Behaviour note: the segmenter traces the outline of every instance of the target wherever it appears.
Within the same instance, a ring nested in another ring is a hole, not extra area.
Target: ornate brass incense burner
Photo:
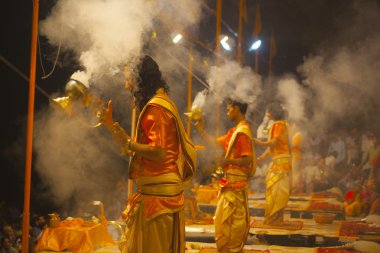
[[[48,226],[53,228],[58,227],[59,227],[61,221],[59,215],[60,214],[54,213],[50,214],[48,214],[49,218]]]
[[[51,100],[53,105],[58,105],[67,115],[72,116],[78,116],[79,112],[82,111],[81,119],[85,116],[87,123],[92,127],[96,127],[101,125],[100,116],[104,109],[103,103],[100,98],[97,98],[91,94],[88,88],[84,84],[77,80],[72,79],[66,83],[65,90],[65,97],[59,97]],[[84,111],[88,115],[82,115]],[[90,121],[90,123],[87,122]]]

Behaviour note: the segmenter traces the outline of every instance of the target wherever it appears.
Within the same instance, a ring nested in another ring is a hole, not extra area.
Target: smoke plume
[[[289,114],[289,120],[296,121],[303,121],[305,118],[305,103],[307,100],[307,93],[303,87],[293,78],[289,77],[290,78],[285,78],[281,79],[278,83],[278,95],[281,101],[283,101],[285,108]]]
[[[103,74],[112,75],[117,71],[120,64],[124,64],[133,57],[139,55],[142,47],[143,32],[151,26],[152,6],[150,1],[146,1],[132,0],[128,1],[112,0],[85,0],[81,1],[70,0],[66,1],[59,1],[52,10],[51,15],[41,22],[41,33],[48,38],[50,43],[57,46],[61,44],[63,50],[72,50],[77,54],[79,62],[85,67],[85,71],[73,74],[73,78],[77,78],[87,85],[89,80]]]
[[[377,96],[380,89],[380,74],[378,70],[380,66],[380,29],[372,29],[379,24],[380,18],[380,12],[379,5],[370,1],[353,6],[357,15],[350,19],[345,19],[345,23],[339,24],[340,32],[334,38],[323,44],[318,53],[318,54],[307,57],[303,65],[299,67],[299,72],[304,78],[304,82],[310,89],[314,96],[312,103],[314,110],[313,121],[323,128],[329,128],[334,127],[334,119],[340,120],[344,120],[346,128],[352,127],[352,122],[359,118],[363,122],[358,126],[362,127],[367,124],[371,124],[372,128],[379,123],[379,119],[376,115],[380,105]]]
[[[166,0],[152,1],[130,0],[126,1],[118,0],[59,0],[53,8],[50,15],[40,23],[40,33],[47,38],[51,45],[61,47],[61,51],[73,52],[82,69],[70,76],[90,87],[90,91],[106,101],[110,99],[114,101],[114,116],[128,132],[130,121],[130,100],[123,88],[124,80],[123,69],[127,64],[133,75],[142,54],[164,55],[163,49],[168,49],[173,44],[170,39],[156,39],[151,35],[156,34],[158,38],[167,37],[168,31],[183,30],[196,25],[201,15],[200,3],[189,0]],[[126,160],[119,155],[119,150],[103,127],[94,128],[82,116],[90,113],[85,109],[71,117],[59,110],[49,108],[39,113],[35,120],[36,130],[35,139],[36,169],[50,191],[45,194],[59,205],[70,202],[75,205],[83,200],[107,200],[106,206],[122,206],[124,198],[113,199],[118,193],[114,187],[119,181],[126,178],[128,165]],[[185,70],[179,73],[177,64],[163,57],[156,59],[168,80],[172,91],[186,89]],[[179,59],[186,57],[183,53],[184,46],[176,51],[172,51],[173,57]],[[155,44],[152,48],[147,47],[148,42]]]

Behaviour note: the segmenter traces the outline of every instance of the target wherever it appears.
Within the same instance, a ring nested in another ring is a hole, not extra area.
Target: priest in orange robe
[[[266,116],[274,121],[269,130],[268,140],[264,141],[256,140],[256,144],[268,147],[264,152],[257,160],[259,162],[269,155],[271,156],[272,160],[267,173],[265,183],[266,181],[266,189],[265,193],[266,199],[265,220],[264,223],[268,225],[282,225],[284,222],[284,210],[287,205],[289,199],[291,183],[290,181],[291,165],[291,153],[289,145],[288,126],[284,120],[285,116],[285,112],[280,104],[275,102],[267,105]]]
[[[248,180],[255,172],[255,154],[253,148],[253,144],[251,130],[249,125],[245,118],[245,114],[247,110],[247,104],[234,101],[231,101],[227,107],[227,116],[237,125],[228,131],[226,135],[220,136],[216,140],[211,137],[204,131],[202,122],[197,122],[196,127],[202,136],[209,144],[214,146],[218,145],[224,149],[225,155],[221,162],[225,177],[221,180],[218,201],[215,216],[215,239],[218,251],[222,253],[237,252],[241,252],[245,244],[248,235],[250,222],[248,202]]]
[[[112,120],[112,104],[105,110],[103,121],[122,148],[124,153],[133,156],[128,176],[136,182],[137,192],[128,200],[126,208],[121,215],[126,224],[126,229],[120,244],[121,253],[149,253],[153,252],[162,253],[172,252],[181,253],[185,252],[185,239],[184,200],[183,182],[190,179],[194,172],[196,165],[196,157],[195,148],[186,134],[182,123],[175,105],[168,96],[168,87],[161,77],[161,73],[157,64],[151,57],[145,56],[138,67],[137,88],[130,82],[126,82],[126,88],[132,91],[140,111],[136,131],[136,139],[132,140],[119,125]],[[126,78],[131,73],[126,69]],[[181,159],[183,166],[179,165]]]

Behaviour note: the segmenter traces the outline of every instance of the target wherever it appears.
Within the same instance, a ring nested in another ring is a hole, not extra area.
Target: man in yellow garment
[[[113,122],[112,115],[112,104],[106,109],[103,118],[103,122],[111,132],[115,139],[121,146],[125,154],[133,155],[129,171],[130,178],[137,184],[137,192],[128,200],[126,208],[121,215],[126,224],[126,229],[120,244],[121,253],[185,253],[184,193],[183,188],[183,182],[190,179],[194,172],[196,165],[196,157],[195,148],[186,134],[176,107],[167,95],[168,87],[161,77],[161,73],[157,64],[151,57],[145,56],[138,67],[137,88],[130,85],[134,83],[126,82],[126,88],[132,91],[136,100],[140,113],[136,130],[136,140],[132,140],[118,124]],[[127,70],[126,76],[130,75]]]
[[[203,128],[203,122],[200,121],[195,124],[197,129],[205,140],[211,145],[215,146],[218,145],[224,149],[225,155],[221,162],[225,176],[220,183],[220,189],[215,217],[215,239],[218,251],[222,253],[237,252],[242,252],[248,235],[250,222],[249,221],[248,192],[248,180],[255,172],[255,158],[254,154],[251,130],[249,125],[246,120],[245,115],[247,108],[247,104],[234,101],[229,101],[227,108],[227,115],[236,125],[227,132],[227,134],[219,137],[215,140],[206,133]]]
[[[264,223],[268,225],[282,225],[284,222],[283,218],[284,216],[284,210],[288,202],[291,184],[289,175],[291,172],[291,154],[289,146],[288,129],[287,123],[284,120],[286,114],[279,103],[274,102],[267,106],[266,114],[268,118],[275,120],[269,130],[268,140],[266,141],[254,140],[257,144],[268,147],[264,153],[256,160],[259,162],[269,155],[271,156],[272,162],[269,167],[266,177],[266,193],[265,191],[266,201],[265,219]]]

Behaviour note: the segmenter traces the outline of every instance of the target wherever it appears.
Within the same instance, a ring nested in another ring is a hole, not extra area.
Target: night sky
[[[252,40],[254,16],[256,3],[260,4],[263,28],[261,35],[264,43],[260,52],[260,71],[263,76],[267,75],[270,32],[274,31],[277,47],[277,54],[273,62],[273,72],[278,75],[289,73],[297,74],[297,68],[302,62],[304,57],[314,53],[328,40],[334,40],[334,36],[342,24],[342,20],[349,20],[353,11],[352,6],[357,0],[247,0],[248,23],[244,25],[244,46],[248,46]],[[0,77],[2,90],[1,103],[2,108],[0,154],[1,158],[0,201],[4,200],[11,205],[22,206],[23,192],[24,155],[28,94],[28,82],[21,77],[1,61],[0,66]],[[11,0],[13,1],[3,1],[1,9],[1,41],[0,52],[1,56],[11,63],[25,75],[29,77],[29,66],[32,11],[32,1]],[[38,58],[36,83],[49,94],[62,92],[66,81],[77,67],[76,62],[69,59],[61,59],[52,76],[45,80],[41,79],[42,73]],[[215,47],[215,16],[204,10],[204,15],[201,20],[196,36],[211,48]],[[223,0],[223,20],[237,33],[238,0]],[[44,53],[44,63],[47,73],[51,69],[56,49],[48,45],[45,38],[40,37],[41,48]],[[35,106],[36,113],[48,104],[48,98],[36,89]],[[50,0],[41,0],[40,5],[40,19],[44,19],[56,1]],[[247,66],[253,63],[253,57],[246,53],[244,61]],[[34,172],[32,180],[35,188],[39,181],[38,175]],[[215,8],[215,0],[207,0],[206,2],[211,8]],[[32,196],[32,207],[38,208],[39,204]],[[226,26],[222,24],[222,33],[229,34]],[[63,57],[70,58],[66,53]]]

